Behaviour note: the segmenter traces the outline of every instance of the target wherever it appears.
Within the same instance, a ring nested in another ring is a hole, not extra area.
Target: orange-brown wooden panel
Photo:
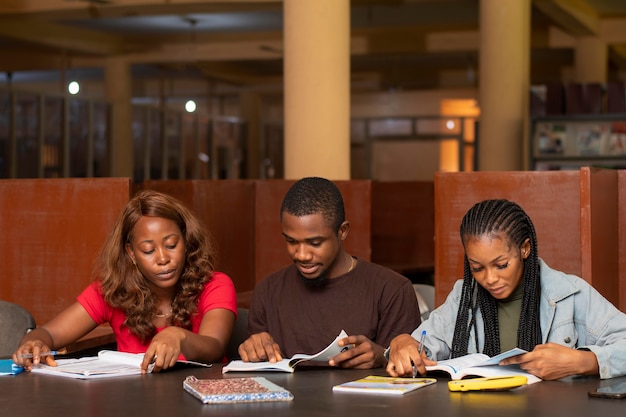
[[[193,181],[177,180],[145,180],[140,184],[137,185],[135,191],[137,192],[144,189],[148,189],[158,191],[172,196],[176,198],[186,205],[191,210],[207,225],[202,213],[195,211],[193,196],[194,194]]]
[[[237,292],[251,291],[254,287],[254,255],[255,251],[254,240],[255,209],[254,204],[255,185],[253,180],[179,180],[159,181],[151,180],[142,182],[142,188],[160,191],[171,195],[179,199],[189,207],[205,225],[217,246],[218,254],[216,269],[228,274],[234,282]]]
[[[255,237],[256,247],[255,276],[257,282],[269,274],[287,265],[291,262],[282,234],[280,223],[280,206],[285,195],[289,188],[295,181],[291,180],[258,180],[256,184],[256,214]],[[344,243],[346,250],[351,254],[369,261],[371,257],[371,182],[364,180],[354,180],[350,181],[335,181],[343,196],[346,213],[346,219],[351,223],[350,232]]]
[[[611,251],[601,252],[604,247],[600,241],[607,238],[610,242],[617,229],[610,230],[610,223],[615,221],[615,209],[611,207],[609,202],[616,194],[615,171],[593,170],[584,167],[579,171],[441,173],[435,174],[435,267],[436,303],[441,304],[451,289],[455,280],[462,277],[463,267],[463,250],[459,235],[460,219],[473,204],[486,198],[505,198],[516,202],[522,206],[532,219],[537,232],[539,256],[554,268],[580,276],[596,287],[608,299],[617,305],[617,292],[613,290],[617,278],[617,261]]]
[[[618,234],[619,236],[618,245],[619,257],[618,255],[619,265],[619,309],[626,313],[626,170],[618,170]]]
[[[460,240],[459,229],[462,217],[472,205],[482,200],[492,198],[505,198],[516,202],[522,206],[532,219],[537,233],[539,255],[552,267],[576,274],[581,274],[580,245],[580,173],[575,171],[557,171],[553,172],[485,172],[463,173],[435,173],[435,271],[436,305],[441,304],[451,289],[455,281],[463,277],[463,248]]]
[[[617,170],[595,169],[584,167],[580,169],[581,181],[581,251],[582,269],[581,276],[615,305],[619,307],[619,265],[618,236],[618,191]]]
[[[367,261],[371,261],[372,250],[371,247],[371,186],[371,181],[367,180],[351,180],[347,181],[335,181],[343,197],[346,215],[346,220],[350,221],[350,232],[344,243],[347,252]]]
[[[389,267],[401,273],[424,272],[434,272],[434,183],[430,181],[403,181],[401,182],[372,182],[372,261]]]
[[[2,258],[3,277],[0,281],[0,298],[20,304],[31,312],[40,326],[73,302],[76,297],[91,280],[95,259],[123,206],[129,199],[131,183],[129,178],[93,178],[89,179],[34,179],[0,180],[0,228],[3,236],[0,240],[0,251]]]

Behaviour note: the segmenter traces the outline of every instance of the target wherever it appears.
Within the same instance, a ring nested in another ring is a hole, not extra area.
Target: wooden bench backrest
[[[372,261],[387,266],[404,273],[431,274],[434,270],[434,182],[428,181],[376,182],[372,182]]]
[[[0,180],[0,228],[2,235],[0,242],[3,276],[0,280],[0,299],[17,303],[30,311],[39,326],[49,320],[73,302],[77,296],[91,280],[95,259],[123,206],[129,200],[131,183],[129,178],[93,178],[89,179],[30,179]]]
[[[484,199],[495,198],[505,198],[519,203],[532,219],[537,232],[539,256],[554,268],[580,276],[591,284],[617,306],[619,302],[618,294],[617,201],[617,171],[583,168],[579,171],[439,173],[435,174],[435,270],[436,304],[441,304],[457,279],[462,278],[463,270],[463,250],[459,234],[459,228],[462,217],[472,205]]]
[[[280,223],[280,206],[285,195],[289,188],[295,181],[289,180],[271,180],[269,181],[257,181],[256,196],[256,223],[255,232],[256,252],[255,261],[257,282],[266,276],[282,267],[290,264],[291,259],[287,251]],[[350,233],[344,242],[344,246],[349,253],[369,261],[371,257],[371,182],[366,180],[353,180],[349,181],[336,181],[337,186],[342,194],[346,213],[346,220],[350,221]]]
[[[141,188],[165,192],[179,199],[190,207],[205,224],[219,246],[218,269],[226,273],[233,279],[238,293],[250,292],[259,280],[290,262],[282,235],[279,218],[280,205],[285,194],[294,181],[288,180],[207,180],[162,181],[151,180],[142,182]],[[370,203],[371,193],[369,181],[338,181],[337,185],[343,195],[347,218],[351,223],[351,231],[344,245],[350,252],[367,260],[371,258],[370,233]]]
[[[229,275],[234,282],[237,292],[251,291],[255,285],[254,274],[254,265],[251,261],[255,250],[254,232],[255,224],[255,181],[251,180],[175,180],[163,181],[151,180],[142,182],[142,188],[151,189],[169,194],[179,199],[191,209],[205,225],[217,246],[218,253],[216,269]]]

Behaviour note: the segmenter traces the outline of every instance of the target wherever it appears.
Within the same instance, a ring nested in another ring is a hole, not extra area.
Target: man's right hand
[[[253,334],[239,346],[238,351],[242,361],[247,362],[255,362],[268,361],[273,363],[283,359],[280,348],[269,333],[265,332],[260,332],[262,333]]]

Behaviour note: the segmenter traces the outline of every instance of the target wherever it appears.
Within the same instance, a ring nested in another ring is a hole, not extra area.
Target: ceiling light
[[[188,100],[185,105],[185,110],[190,113],[193,113],[196,109],[196,104],[194,100]]]
[[[78,82],[77,81],[73,81],[68,84],[68,92],[73,95],[77,95],[80,90],[80,86]]]

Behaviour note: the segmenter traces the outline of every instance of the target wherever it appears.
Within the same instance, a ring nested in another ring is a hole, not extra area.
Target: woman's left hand
[[[554,380],[566,377],[572,375],[597,375],[599,371],[597,359],[593,352],[585,350],[578,350],[570,348],[554,343],[548,343],[535,346],[533,351],[503,360],[499,365],[519,364],[522,369],[545,380]]]
[[[147,372],[149,365],[153,363],[154,365],[152,372],[158,372],[173,367],[176,363],[181,353],[181,345],[186,336],[185,330],[175,326],[169,326],[157,333],[152,340],[145,354],[141,367],[143,372]]]

